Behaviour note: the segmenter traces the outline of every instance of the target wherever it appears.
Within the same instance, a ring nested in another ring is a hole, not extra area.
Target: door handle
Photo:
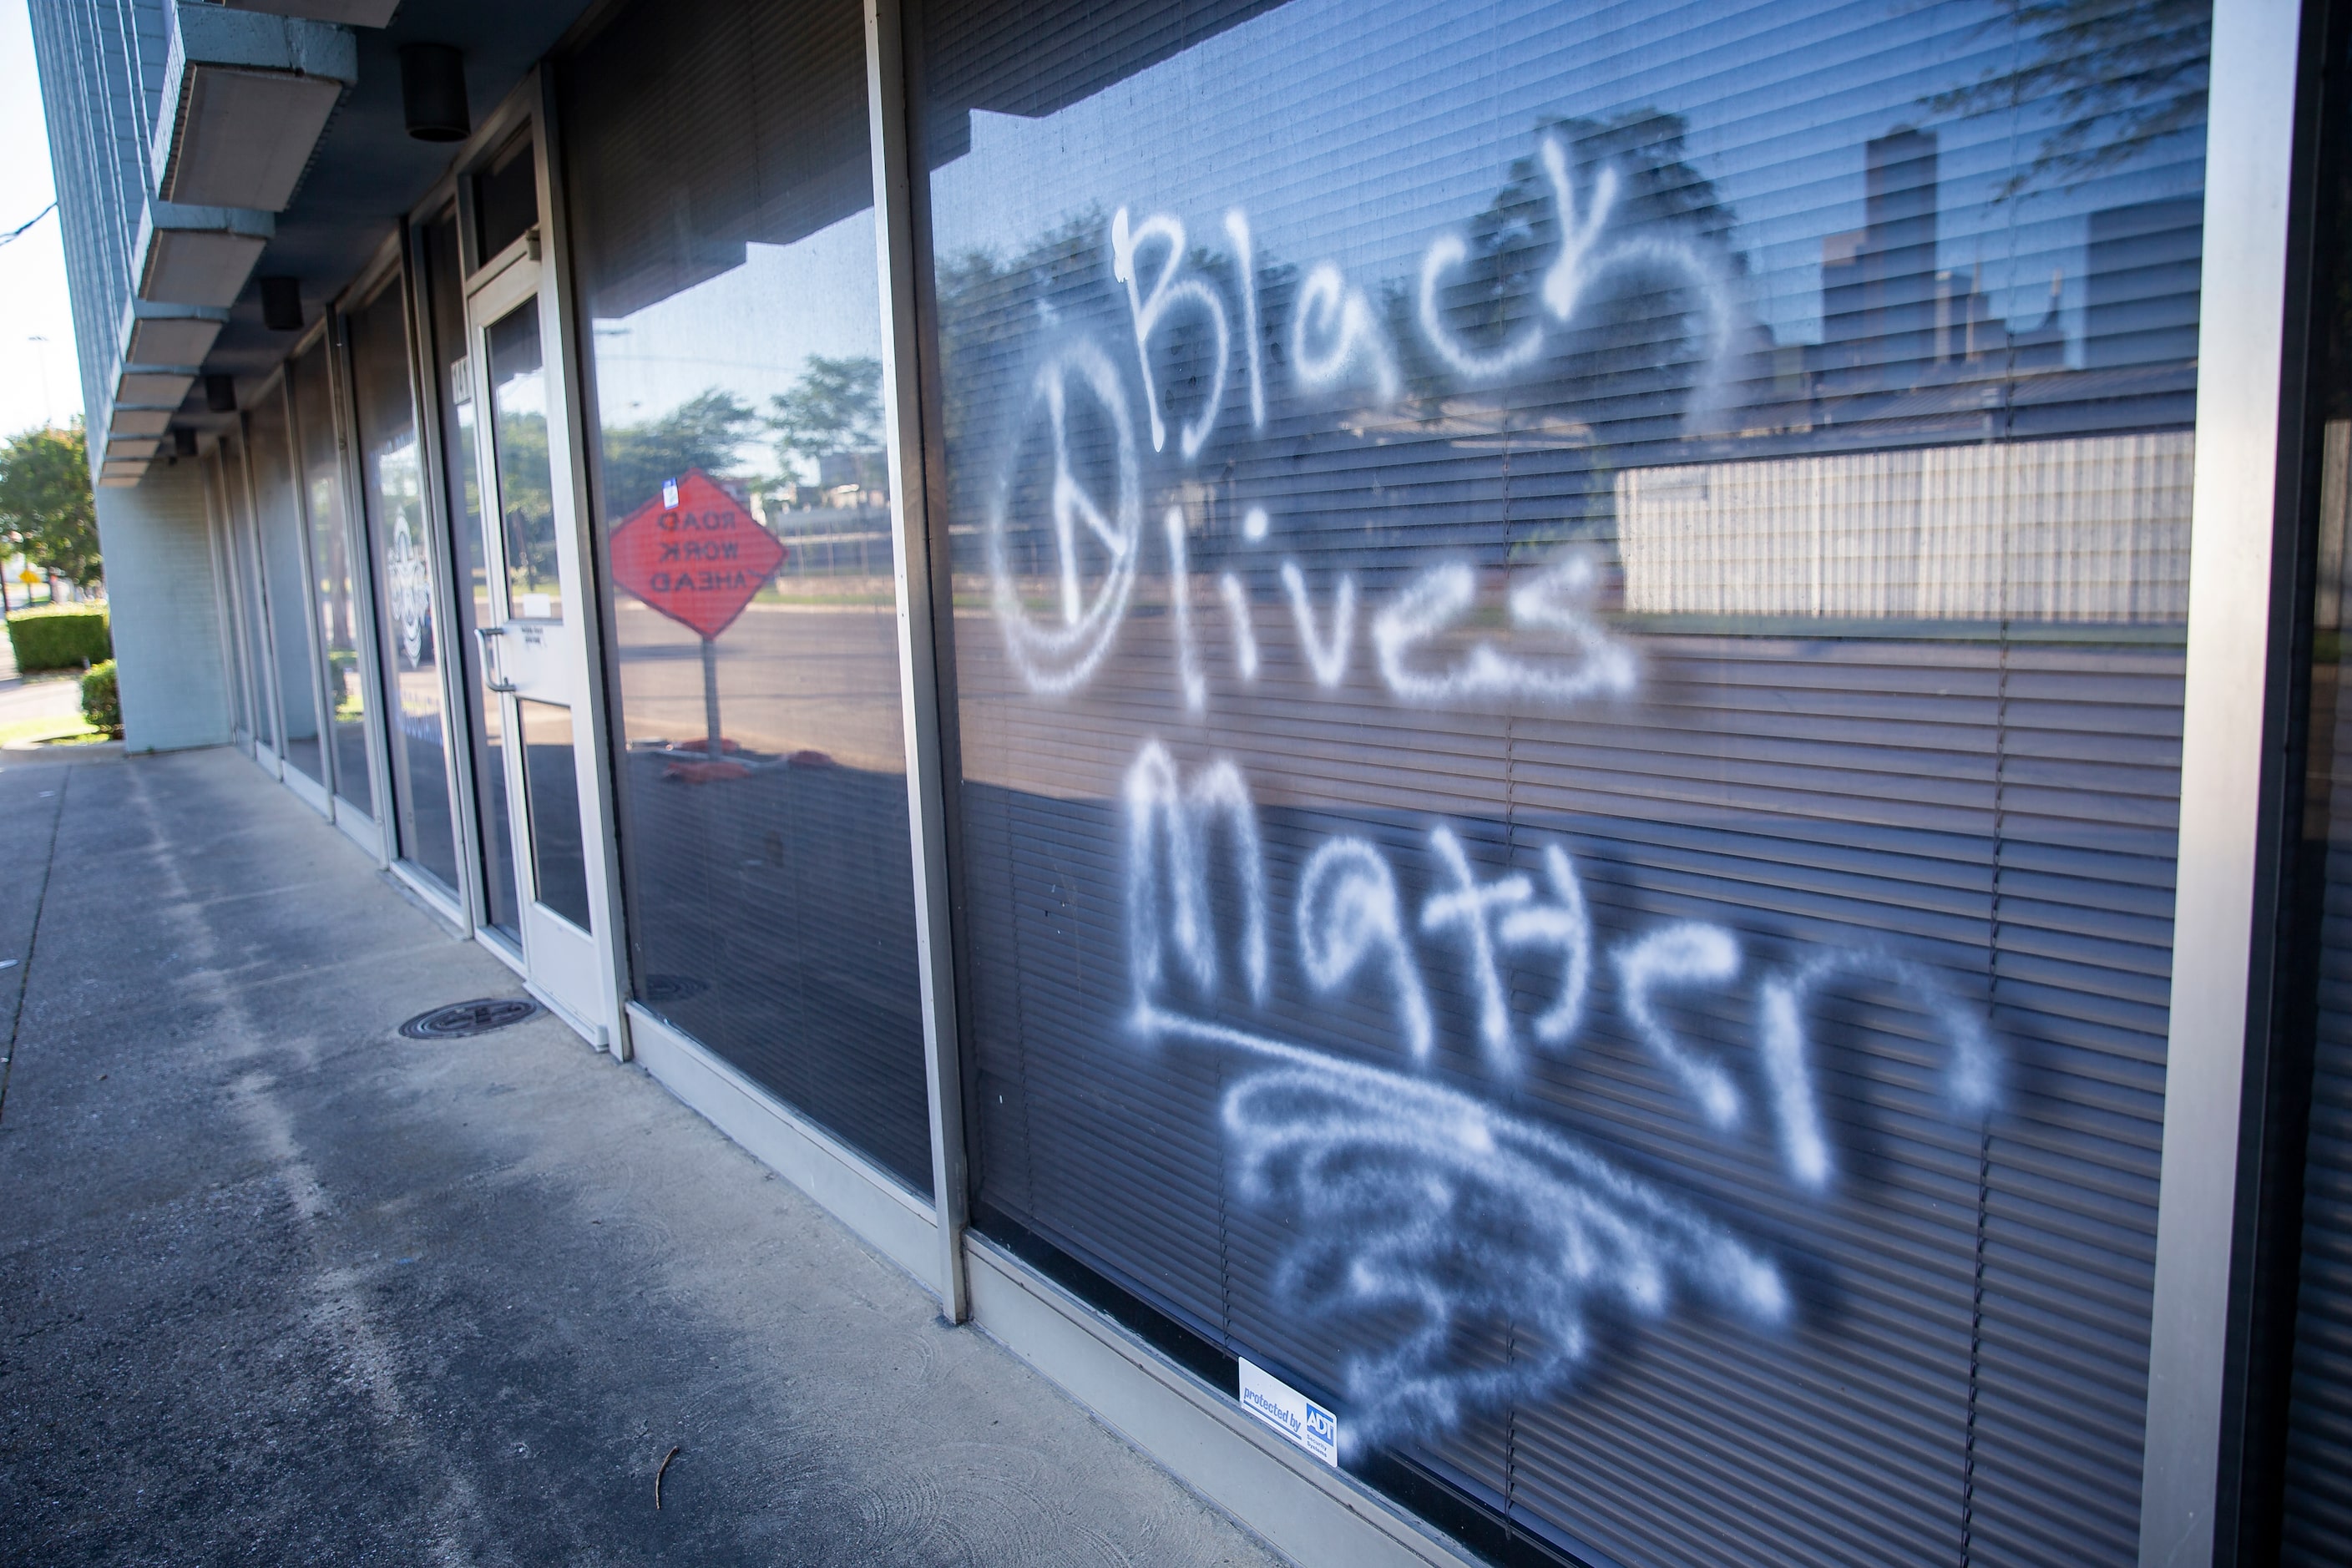
[[[502,662],[499,657],[496,645],[492,639],[504,637],[506,627],[501,625],[474,628],[481,652],[484,687],[488,690],[499,693],[512,693],[519,690],[518,685],[503,678]]]

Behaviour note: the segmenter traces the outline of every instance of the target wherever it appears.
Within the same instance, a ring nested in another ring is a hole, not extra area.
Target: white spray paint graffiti
[[[1217,760],[1181,787],[1174,762],[1164,746],[1148,743],[1127,775],[1125,794],[1129,823],[1129,938],[1138,1005],[1155,994],[1164,978],[1163,942],[1171,942],[1189,976],[1203,991],[1216,986],[1220,968],[1208,877],[1209,830],[1222,825],[1230,837],[1244,924],[1241,941],[1244,970],[1251,1000],[1264,1003],[1270,982],[1262,864],[1255,814],[1238,767],[1228,760]],[[1163,937],[1162,907],[1172,911]]]
[[[1567,1042],[1580,1023],[1591,963],[1591,931],[1580,888],[1567,853],[1557,845],[1546,846],[1545,862],[1553,901],[1538,903],[1531,880],[1517,873],[1480,884],[1459,841],[1449,827],[1439,826],[1429,838],[1451,881],[1448,890],[1432,896],[1423,905],[1420,924],[1423,933],[1455,935],[1464,950],[1479,1005],[1479,1043],[1491,1067],[1505,1079],[1515,1077],[1523,1068],[1511,1022],[1497,947],[1549,949],[1561,956],[1561,977],[1554,1002],[1533,1024],[1538,1039],[1550,1046]]]
[[[1163,515],[1169,552],[1171,603],[1179,666],[1180,682],[1187,708],[1197,714],[1206,707],[1207,686],[1200,666],[1191,622],[1191,578],[1187,566],[1186,525],[1181,508],[1171,505]]]
[[[1047,403],[1055,439],[1052,514],[1061,550],[1063,626],[1043,629],[1027,616],[1003,540],[1011,476],[1003,482],[991,527],[994,597],[1018,670],[1034,691],[1062,695],[1090,679],[1126,612],[1139,539],[1140,481],[1121,381],[1100,349],[1081,342],[1066,345],[1042,368],[1012,441],[1017,450],[1040,396]],[[1541,357],[1552,331],[1574,326],[1602,279],[1613,271],[1665,276],[1686,289],[1704,321],[1700,377],[1688,413],[1701,415],[1725,393],[1737,332],[1728,267],[1714,244],[1681,226],[1631,227],[1620,220],[1622,175],[1608,163],[1595,168],[1582,191],[1561,138],[1545,133],[1537,145],[1559,232],[1558,248],[1534,293],[1531,316],[1499,347],[1479,349],[1446,324],[1441,296],[1446,281],[1470,257],[1469,239],[1455,230],[1432,239],[1420,265],[1417,327],[1437,362],[1465,383],[1488,385],[1530,369]],[[1426,705],[1509,701],[1566,706],[1630,691],[1635,679],[1631,654],[1592,625],[1587,613],[1595,567],[1574,553],[1512,594],[1515,625],[1566,632],[1588,655],[1574,671],[1532,665],[1483,642],[1454,670],[1418,669],[1408,656],[1456,623],[1475,601],[1475,581],[1462,563],[1440,564],[1410,582],[1380,612],[1373,625],[1381,679],[1400,701]],[[1169,446],[1152,344],[1179,318],[1198,320],[1213,348],[1202,399],[1176,434],[1181,460],[1197,462],[1215,431],[1234,360],[1233,318],[1239,313],[1251,431],[1266,429],[1267,393],[1255,227],[1244,208],[1229,207],[1221,219],[1234,269],[1233,304],[1212,276],[1192,271],[1184,220],[1166,212],[1135,220],[1122,205],[1108,225],[1112,275],[1123,288],[1153,451]],[[1321,396],[1358,388],[1386,406],[1404,395],[1398,355],[1368,293],[1328,258],[1308,266],[1291,310],[1288,371],[1298,390]],[[1070,473],[1066,425],[1069,391],[1074,384],[1108,411],[1118,435],[1118,500],[1107,511]],[[1293,564],[1282,571],[1301,630],[1300,646],[1319,685],[1336,687],[1344,669],[1356,585],[1341,577],[1331,639],[1316,637]],[[1206,681],[1188,642],[1178,649],[1178,679],[1189,710],[1205,708]],[[1102,543],[1101,585],[1088,600],[1076,524]],[[1189,596],[1181,541],[1170,536],[1180,621]],[[1255,544],[1266,537],[1265,508],[1246,506],[1243,539]],[[1255,677],[1256,648],[1237,630],[1237,666],[1245,683]],[[1220,584],[1231,607],[1237,577]]]
[[[1249,1003],[1265,1008],[1271,997],[1259,828],[1244,780],[1232,761],[1216,758],[1185,783],[1164,745],[1146,743],[1127,776],[1133,1033],[1234,1053],[1257,1065],[1224,1093],[1220,1112],[1245,1199],[1293,1209],[1296,1237],[1273,1283],[1288,1305],[1376,1342],[1344,1363],[1349,1432],[1356,1443],[1442,1431],[1475,1411],[1557,1392],[1591,1359],[1593,1310],[1606,1305],[1636,1320],[1661,1318],[1681,1295],[1765,1329],[1787,1321],[1794,1305],[1778,1264],[1717,1221],[1564,1133],[1419,1076],[1436,1065],[1437,1028],[1389,858],[1368,838],[1340,835],[1315,847],[1296,884],[1296,952],[1307,988],[1327,998],[1365,983],[1389,998],[1407,1068],[1382,1068],[1208,1016],[1220,973],[1209,886],[1210,830],[1223,828]],[[1417,925],[1469,957],[1477,1044],[1491,1072],[1506,1080],[1519,1067],[1499,952],[1525,948],[1558,957],[1558,991],[1532,1027],[1539,1042],[1562,1047],[1582,1029],[1597,936],[1572,857],[1557,842],[1542,847],[1543,883],[1517,871],[1482,881],[1460,837],[1442,823],[1428,837],[1439,877]],[[1918,963],[1868,950],[1822,953],[1757,984],[1758,1058],[1782,1165],[1798,1189],[1819,1193],[1832,1171],[1831,1146],[1812,1085],[1807,1005],[1832,978],[1874,981],[1934,1018],[1949,1047],[1946,1094],[1956,1119],[1989,1114],[1998,1089],[2000,1053],[1982,1022]],[[1667,989],[1729,985],[1746,971],[1739,938],[1723,927],[1685,920],[1624,937],[1610,952],[1618,1015],[1718,1136],[1738,1129],[1743,1104],[1730,1068],[1675,1038],[1655,1006]],[[1456,1350],[1462,1335],[1503,1323],[1532,1331],[1505,1366],[1465,1364]],[[1171,1004],[1163,989],[1179,972],[1197,989],[1193,1004]]]
[[[1881,952],[1821,955],[1791,974],[1769,976],[1759,989],[1757,1030],[1760,1054],[1786,1165],[1791,1180],[1805,1190],[1818,1192],[1826,1187],[1834,1167],[1813,1089],[1813,1071],[1804,1018],[1805,1005],[1825,982],[1844,977],[1874,979],[1900,991],[1926,1011],[1946,1038],[1951,1056],[1945,1074],[1947,1097],[1957,1111],[1980,1114],[1992,1108],[1998,1092],[1999,1058],[1981,1020],[1949,996],[1933,976],[1917,964]]]
[[[1051,506],[1060,581],[1061,626],[1041,626],[1030,617],[1011,564],[1007,534],[1013,476],[1008,472],[1000,482],[989,517],[988,545],[995,615],[1014,664],[1034,691],[1056,695],[1073,690],[1089,678],[1113,642],[1132,593],[1142,531],[1140,480],[1126,392],[1109,358],[1095,343],[1078,339],[1047,358],[1034,378],[1024,422],[1042,400],[1049,415],[1054,462]],[[1069,395],[1073,380],[1109,417],[1117,468],[1117,498],[1108,514],[1071,471],[1069,442]],[[1108,563],[1089,603],[1080,549],[1090,536]]]
[[[1514,628],[1558,633],[1580,656],[1572,664],[1536,663],[1481,640],[1457,664],[1444,669],[1421,668],[1412,656],[1461,622],[1476,600],[1476,579],[1469,565],[1444,563],[1419,575],[1373,618],[1371,633],[1378,666],[1390,690],[1406,701],[1427,706],[1459,706],[1488,700],[1570,708],[1597,698],[1627,696],[1637,685],[1636,664],[1629,648],[1591,621],[1585,608],[1597,584],[1598,570],[1589,555],[1575,551],[1511,591],[1508,600]]]
[[[1612,270],[1642,268],[1677,276],[1692,289],[1707,325],[1699,408],[1709,405],[1721,382],[1725,361],[1733,345],[1732,300],[1720,262],[1688,237],[1643,232],[1601,242],[1616,206],[1621,183],[1617,170],[1603,164],[1594,176],[1590,201],[1580,206],[1566,149],[1556,136],[1545,136],[1539,143],[1539,156],[1550,187],[1560,236],[1559,249],[1539,289],[1540,310],[1559,327],[1573,325],[1580,308],[1598,280]],[[1443,363],[1466,382],[1482,384],[1501,381],[1532,365],[1542,355],[1548,334],[1541,318],[1530,320],[1507,343],[1484,353],[1463,342],[1446,324],[1439,297],[1444,279],[1469,258],[1468,241],[1455,231],[1438,237],[1425,251],[1420,274],[1417,315],[1423,337]]]
[[[1342,574],[1335,590],[1328,637],[1318,635],[1302,569],[1295,560],[1286,560],[1279,570],[1298,630],[1300,646],[1319,687],[1338,688],[1345,679],[1352,643],[1356,605],[1356,587],[1352,574]]]
[[[1328,392],[1346,386],[1369,384],[1381,405],[1393,404],[1402,393],[1402,377],[1391,348],[1362,289],[1349,285],[1337,265],[1323,261],[1310,269],[1298,295],[1292,331],[1292,364],[1301,387],[1312,392]]]
[[[1838,1141],[1818,1089],[1813,1031],[1837,981],[1854,981],[1928,1017],[1948,1052],[1942,1086],[1956,1118],[1989,1115],[1998,1094],[2000,1053],[1984,1021],[1920,963],[1875,951],[1820,951],[1782,968],[1753,963],[1739,933],[1695,920],[1603,933],[1565,841],[1517,844],[1522,868],[1494,870],[1449,823],[1430,825],[1416,911],[1386,850],[1347,833],[1313,845],[1295,883],[1291,949],[1304,989],[1326,1005],[1386,1008],[1382,1066],[1226,1021],[1238,1010],[1275,1005],[1275,954],[1258,816],[1238,763],[1215,755],[1190,772],[1150,740],[1125,775],[1131,1028],[1137,1037],[1234,1054],[1249,1065],[1220,1103],[1242,1197],[1290,1209],[1295,1239],[1273,1283],[1293,1308],[1363,1336],[1343,1369],[1351,1443],[1447,1429],[1471,1412],[1558,1391],[1592,1357],[1598,1313],[1641,1322],[1690,1304],[1768,1330],[1795,1310],[1779,1264],[1694,1205],[1561,1131],[1433,1079],[1474,1070],[1504,1088],[1525,1079],[1530,1048],[1569,1055],[1597,1016],[1608,1019],[1691,1120],[1691,1136],[1760,1146],[1799,1193],[1822,1194],[1839,1169]],[[1016,419],[987,528],[995,609],[1018,678],[1041,695],[1069,694],[1091,680],[1117,640],[1146,546],[1144,465],[1200,465],[1245,388],[1251,432],[1268,429],[1268,390],[1391,406],[1405,395],[1402,349],[1419,369],[1484,387],[1536,372],[1559,337],[1588,323],[1609,279],[1664,289],[1689,321],[1699,365],[1684,417],[1696,418],[1722,394],[1738,343],[1732,271],[1714,243],[1686,227],[1629,222],[1629,174],[1604,163],[1580,176],[1560,137],[1537,141],[1559,244],[1507,332],[1477,342],[1449,321],[1444,300],[1474,258],[1464,231],[1440,232],[1422,252],[1414,311],[1390,330],[1368,292],[1328,258],[1306,265],[1285,324],[1262,321],[1256,230],[1239,206],[1221,215],[1231,267],[1193,258],[1182,218],[1116,210],[1108,237],[1157,460],[1140,453],[1119,350],[1073,335],[1045,355]],[[1397,703],[1468,711],[1574,710],[1631,696],[1642,673],[1633,643],[1601,624],[1599,560],[1573,546],[1507,588],[1507,633],[1477,630],[1479,573],[1464,560],[1428,563],[1392,589],[1340,568],[1319,611],[1299,554],[1278,561],[1300,665],[1326,692],[1348,685],[1363,609],[1372,674]],[[1192,466],[1162,507],[1173,677],[1188,714],[1208,712],[1211,670],[1251,686],[1263,668],[1251,586],[1268,578],[1215,552],[1265,545],[1273,526],[1244,465],[1228,464],[1221,479]],[[1013,545],[1013,460],[1034,461],[1041,407],[1051,443],[1052,613],[1024,603]],[[1191,514],[1234,642],[1230,672],[1197,645]],[[1754,1052],[1711,1050],[1725,1026],[1679,1035],[1673,1020],[1714,990],[1715,1018],[1752,1019]],[[1182,334],[1209,363],[1197,405],[1162,386],[1171,337]],[[1503,1322],[1527,1331],[1505,1365],[1466,1363],[1460,1343]],[[1423,957],[1464,981],[1432,996]],[[1239,511],[1238,540],[1218,531],[1223,506]],[[1770,1114],[1745,1116],[1750,1091]]]
[[[1245,588],[1235,574],[1228,572],[1222,574],[1219,584],[1221,596],[1233,629],[1235,644],[1235,665],[1242,680],[1246,684],[1255,681],[1258,668],[1258,650],[1250,617],[1250,605]]]
[[[1233,244],[1242,287],[1248,362],[1251,420],[1253,431],[1262,431],[1266,418],[1259,338],[1256,279],[1252,235],[1246,214],[1236,206],[1226,213],[1223,225]]]
[[[1394,995],[1400,1028],[1413,1060],[1427,1060],[1435,1037],[1428,1002],[1405,937],[1398,891],[1389,864],[1369,842],[1353,837],[1328,840],[1311,856],[1301,877],[1297,900],[1297,941],[1302,970],[1316,991],[1328,994],[1344,984],[1367,960],[1377,963]]]
[[[1211,325],[1215,349],[1209,394],[1197,416],[1180,432],[1180,451],[1187,461],[1198,456],[1221,408],[1230,358],[1230,331],[1223,300],[1208,283],[1198,278],[1178,278],[1185,260],[1186,234],[1181,221],[1170,215],[1155,215],[1130,231],[1127,208],[1121,206],[1112,219],[1111,235],[1114,275],[1127,289],[1154,449],[1164,450],[1166,435],[1150,360],[1150,339],[1161,321],[1176,306],[1189,304],[1203,313]],[[1146,242],[1158,239],[1166,247],[1164,260],[1148,292],[1142,289],[1137,254]],[[1255,375],[1255,350],[1253,342],[1252,360]]]
[[[1296,1053],[1230,1032],[1214,1043],[1254,1050],[1282,1063],[1245,1078],[1227,1091],[1221,1110],[1245,1199],[1296,1205],[1302,1239],[1281,1261],[1275,1283],[1284,1298],[1318,1315],[1383,1323],[1388,1342],[1344,1362],[1345,1436],[1356,1445],[1450,1428],[1472,1412],[1547,1395],[1565,1385],[1595,1352],[1592,1310],[1608,1306],[1636,1319],[1661,1319],[1683,1294],[1763,1328],[1787,1321],[1791,1296],[1775,1263],[1700,1213],[1557,1132],[1421,1079]],[[1522,1353],[1499,1367],[1464,1366],[1456,1347],[1463,1335],[1509,1323],[1518,1329]]]
[[[1536,1019],[1532,1027],[1538,1041],[1557,1047],[1571,1038],[1581,1025],[1591,957],[1591,926],[1580,884],[1568,852],[1557,844],[1545,846],[1543,858],[1553,900],[1514,909],[1502,920],[1497,935],[1506,946],[1555,949],[1564,956],[1561,984],[1554,1004]]]
[[[1660,986],[1719,984],[1737,977],[1742,963],[1737,940],[1720,927],[1684,921],[1654,931],[1612,953],[1624,1012],[1649,1047],[1699,1105],[1707,1121],[1720,1130],[1736,1126],[1743,1111],[1740,1097],[1725,1069],[1683,1046],[1654,1013],[1652,993]]]

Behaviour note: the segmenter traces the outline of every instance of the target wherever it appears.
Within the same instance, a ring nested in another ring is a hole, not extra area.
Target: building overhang
[[[127,301],[117,343],[121,363],[127,367],[200,367],[230,315],[226,308],[160,303],[135,299]]]
[[[299,17],[357,27],[380,28],[388,26],[401,0],[226,0],[230,9],[289,17]]]
[[[165,202],[276,213],[289,206],[337,104],[358,77],[358,51],[351,29],[330,22],[175,0],[165,7],[167,44],[159,121],[151,151],[157,195]]]
[[[144,463],[152,459],[158,453],[162,444],[160,437],[110,435],[106,443],[105,464],[110,467],[127,461]]]
[[[175,409],[184,401],[194,384],[196,373],[193,368],[125,367],[119,375],[114,395],[118,405],[137,408]]]
[[[204,206],[150,200],[146,205],[134,251],[138,298],[152,302],[226,309],[234,303],[244,289],[276,228],[271,214],[246,208]]]
[[[110,453],[115,437],[134,438],[153,438],[162,437],[168,429],[175,415],[175,409],[161,407],[153,408],[118,407],[110,415],[109,426]]]

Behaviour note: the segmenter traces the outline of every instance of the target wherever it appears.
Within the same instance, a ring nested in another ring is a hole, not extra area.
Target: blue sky
[[[62,423],[83,408],[58,221],[52,213],[15,242],[0,247],[0,437],[46,423]],[[0,235],[16,228],[54,199],[52,174],[26,5],[0,3],[0,145],[8,154],[0,158]]]

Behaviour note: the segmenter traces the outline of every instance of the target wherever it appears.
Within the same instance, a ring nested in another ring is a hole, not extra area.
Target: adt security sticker
[[[1303,1449],[1328,1465],[1338,1466],[1338,1422],[1335,1415],[1244,1358],[1239,1362],[1239,1400],[1245,1410]]]

